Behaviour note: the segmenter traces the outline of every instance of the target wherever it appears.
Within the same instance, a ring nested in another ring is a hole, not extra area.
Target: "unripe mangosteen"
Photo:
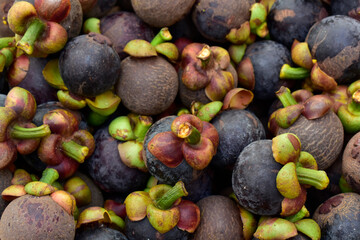
[[[239,86],[242,86],[253,91],[255,99],[266,100],[271,100],[276,97],[275,93],[282,84],[283,86],[286,82],[280,79],[280,70],[284,64],[291,64],[291,59],[290,52],[285,45],[271,40],[261,40],[263,41],[258,41],[248,46],[245,52],[245,54],[242,60],[238,65],[236,69],[239,77]]]
[[[359,39],[360,31],[360,22],[357,20],[348,16],[342,15],[334,15],[325,18],[313,25],[310,29],[305,40],[308,44],[313,58],[316,59],[317,63],[321,70],[334,79],[339,84],[350,83],[360,78],[360,55],[356,53],[360,51]]]
[[[176,97],[178,90],[178,76],[174,67],[166,60],[163,57],[159,56],[140,58],[129,56],[122,61],[121,64],[120,76],[115,87],[116,93],[122,100],[122,104],[128,109],[133,112],[142,115],[154,115],[159,114],[166,110],[172,104]]]
[[[321,239],[327,239],[332,240],[345,238],[351,240],[360,239],[360,233],[358,228],[360,225],[360,195],[356,193],[348,192],[350,193],[343,193],[336,195],[332,197],[327,200],[317,208],[313,215],[313,219],[317,222],[321,229]]]
[[[254,141],[266,138],[265,131],[264,127],[256,115],[251,112],[246,110],[237,109],[233,109],[224,111],[217,115],[211,122],[217,130],[219,134],[219,144],[216,155],[212,159],[211,165],[215,167],[226,168],[232,168],[241,151],[249,144]]]
[[[206,39],[217,42],[227,42],[226,37],[231,29],[236,29],[240,28],[242,24],[249,20],[250,16],[250,9],[251,5],[255,3],[255,0],[228,0],[224,1],[220,0],[215,1],[213,0],[199,0],[195,5],[192,11],[192,19],[194,24],[198,30]]]
[[[111,89],[114,85],[119,76],[120,70],[120,58],[116,51],[113,49],[111,41],[103,35],[95,33],[90,33],[85,35],[80,35],[68,41],[61,53],[59,59],[59,70],[64,83],[71,93],[79,96],[90,97],[94,97]]]
[[[343,153],[342,160],[342,172],[344,177],[346,181],[351,187],[355,192],[360,193],[360,171],[359,173],[360,166],[360,162],[359,158],[360,148],[359,149],[360,143],[360,132],[359,132],[352,136],[352,137],[346,145]]]
[[[332,15],[346,15],[354,18],[358,20],[360,20],[359,10],[360,6],[360,2],[357,0],[349,0],[345,1],[337,0],[331,0],[331,11]]]
[[[243,232],[243,225],[242,220],[240,216],[240,212],[235,202],[231,199],[227,197],[220,195],[212,195],[207,197],[206,197],[197,202],[198,207],[199,206],[201,214],[200,224],[194,234],[193,238],[194,240],[211,239],[228,239],[237,240],[244,239]]]
[[[125,165],[121,159],[117,145],[122,143],[121,141],[117,140],[110,135],[108,131],[108,127],[107,125],[100,128],[95,132],[94,137],[96,145],[94,153],[85,162],[87,171],[98,187],[105,192],[114,193],[123,193],[125,194],[136,190],[145,188],[149,175],[148,173],[139,170],[135,168],[131,168]]]
[[[165,0],[155,0],[151,1],[143,0],[131,0],[131,2],[134,12],[145,22],[151,26],[159,28],[171,26],[183,18],[186,14],[190,12],[191,9],[195,2],[195,0],[174,0],[170,2]]]
[[[100,29],[101,33],[109,38],[112,42],[114,48],[119,55],[122,60],[128,55],[122,50],[125,46],[130,40],[137,39],[142,39],[146,40],[150,42],[153,38],[154,34],[151,28],[144,22],[133,12],[120,11],[104,16],[100,21]]]
[[[283,44],[290,49],[292,44],[295,39],[301,42],[303,42],[309,30],[313,24],[325,17],[329,15],[328,14],[323,4],[320,0],[276,0],[272,6],[268,15],[267,20],[268,28],[271,39],[278,42]]]
[[[56,239],[73,240],[75,236],[75,221],[73,216],[69,214],[57,203],[49,196],[41,196],[41,197],[29,195],[28,194],[11,201],[1,216],[0,227],[0,235],[1,239],[15,240],[24,239],[37,239],[41,240]]]

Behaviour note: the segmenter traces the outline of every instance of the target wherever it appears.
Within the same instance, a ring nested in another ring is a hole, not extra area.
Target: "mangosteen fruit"
[[[309,152],[316,159],[319,169],[325,170],[332,165],[339,157],[343,148],[344,138],[344,128],[339,118],[333,110],[331,109],[332,103],[328,96],[324,95],[315,95],[308,98],[302,103],[298,103],[291,94],[288,88],[281,87],[276,93],[280,100],[284,105],[289,99],[291,104],[287,104],[287,107],[278,110],[271,115],[280,120],[281,111],[288,111],[287,116],[291,115],[288,126],[287,124],[279,126],[277,130],[275,130],[276,134],[293,133],[298,136],[302,144],[303,151]]]
[[[346,181],[351,187],[354,191],[355,192],[360,193],[360,174],[359,170],[360,164],[359,156],[360,150],[359,145],[360,147],[360,132],[359,132],[352,136],[352,137],[346,145],[342,156],[342,173]]]
[[[320,0],[311,1],[307,0],[278,0],[274,2],[271,8],[267,18],[267,22],[270,38],[275,41],[283,44],[290,49],[292,44],[295,39],[303,43],[307,34],[312,25],[319,21],[323,18],[328,16],[327,11]]]
[[[232,187],[240,206],[257,215],[275,215],[288,216],[293,215],[300,211],[304,205],[306,200],[306,188],[302,185],[309,184],[320,190],[324,189],[328,186],[329,180],[325,171],[320,171],[316,170],[316,161],[310,154],[301,150],[301,143],[295,134],[286,133],[271,139],[264,139],[255,141],[246,146],[240,154],[235,164],[232,175]]]
[[[327,239],[332,240],[345,238],[351,240],[360,239],[360,232],[358,231],[358,227],[360,224],[360,195],[352,192],[338,194],[330,198],[320,205],[316,210],[313,215],[313,219],[317,222],[321,229],[321,239]]]
[[[2,192],[3,190],[11,185],[11,181],[13,176],[12,172],[7,168],[5,168],[0,170],[0,191]],[[4,210],[8,204],[9,203],[2,198],[0,200],[0,216],[1,216]]]
[[[332,78],[339,84],[343,84],[350,83],[360,78],[360,55],[356,53],[360,51],[359,37],[360,29],[360,22],[357,20],[348,16],[342,15],[333,15],[327,17],[316,23],[310,28],[305,40],[308,44],[312,57],[316,60],[319,67],[322,71]]]
[[[178,89],[178,77],[175,68],[166,60],[163,57],[159,56],[140,58],[130,56],[121,61],[120,73],[115,88],[116,94],[120,97],[124,106],[132,112],[142,115],[156,115],[161,113],[167,109],[174,101],[177,95]]]
[[[66,30],[68,34],[68,38],[70,39],[79,35],[81,32],[83,20],[83,12],[81,4],[79,0],[70,0],[71,7],[68,16],[63,20],[60,23]]]
[[[147,132],[144,141],[144,157],[149,173],[163,183],[172,185],[179,181],[183,181],[186,186],[191,184],[201,176],[212,159],[214,153],[214,147],[217,148],[218,136],[216,130],[210,123],[202,121],[193,115],[185,114],[178,117],[173,115],[161,118],[152,125]],[[173,132],[178,126],[174,127],[174,125],[180,122],[184,122],[183,127],[195,128],[195,130],[183,130],[188,132],[195,131],[201,135],[196,137],[198,144],[187,143],[189,138],[182,138]],[[206,136],[208,132],[212,132]]]
[[[153,40],[154,34],[151,28],[144,22],[133,12],[120,11],[104,16],[100,21],[100,29],[101,33],[109,38],[112,42],[114,48],[119,55],[122,60],[129,55],[122,51],[125,46],[130,40],[137,39],[143,39],[149,41]]]
[[[95,184],[104,192],[125,194],[135,190],[145,188],[149,176],[148,172],[144,172],[137,169],[128,167],[122,160],[119,153],[118,144],[122,144],[122,142],[114,138],[109,134],[107,124],[98,129],[94,134],[95,144],[95,148],[94,152],[85,162],[87,172],[94,181]]]
[[[101,18],[105,16],[109,13],[110,13],[113,8],[117,6],[118,1],[114,0],[99,0],[101,1],[95,0],[96,1],[92,0],[90,2],[91,4],[84,9],[84,15],[85,19],[94,17],[95,18]],[[85,1],[80,1],[82,4],[87,2]]]
[[[0,234],[1,239],[15,240],[22,239],[41,239],[45,240],[52,239],[56,239],[73,240],[75,236],[75,221],[73,216],[69,214],[57,203],[49,196],[42,196],[40,197],[27,194],[10,202],[4,211],[0,223]]]
[[[192,13],[192,19],[194,24],[200,33],[207,39],[216,42],[225,42],[227,41],[226,37],[229,33],[231,29],[239,29],[241,26],[243,24],[250,19],[250,9],[251,5],[255,3],[255,0],[228,0],[224,1],[220,0],[199,0],[194,6]]]
[[[224,196],[220,195],[213,195],[206,197],[197,202],[198,207],[199,206],[201,214],[200,224],[194,234],[193,238],[194,240],[207,239],[232,239],[234,240],[239,239],[244,239],[242,230],[243,228],[243,224],[240,216],[240,212],[237,205],[234,200]]]
[[[256,115],[251,112],[246,110],[236,109],[231,109],[219,113],[211,122],[217,130],[219,134],[219,145],[217,149],[217,152],[213,158],[211,164],[213,167],[220,168],[232,168],[241,151],[249,144],[254,141],[262,139],[265,139],[265,130],[263,125],[257,117]]]
[[[64,48],[61,52],[59,59],[59,70],[65,85],[72,94],[85,97],[94,97],[111,89],[114,85],[119,76],[120,70],[120,57],[114,49],[110,40],[103,35],[96,33],[90,33],[88,34],[80,35],[69,40]]]
[[[239,78],[239,85],[253,91],[255,99],[266,100],[272,100],[276,97],[275,93],[280,87],[286,83],[285,81],[280,79],[280,71],[283,65],[291,63],[291,59],[290,52],[286,46],[273,40],[264,40],[255,42],[247,47],[243,59],[236,67]]]
[[[357,0],[350,0],[346,1],[336,0],[332,0],[331,3],[331,11],[332,15],[346,15],[354,18],[358,20],[360,19],[359,13],[360,2]]]
[[[196,0],[176,0],[169,2],[165,0],[156,0],[151,2],[144,0],[131,0],[132,7],[137,16],[138,16],[145,22],[151,26],[158,28],[171,26],[183,18],[186,14],[190,12]]]
[[[90,239],[95,240],[128,240],[128,239],[121,231],[111,228],[105,226],[101,226],[99,227],[85,227],[87,228],[80,230],[82,231],[78,230],[76,232],[75,240],[86,240]]]

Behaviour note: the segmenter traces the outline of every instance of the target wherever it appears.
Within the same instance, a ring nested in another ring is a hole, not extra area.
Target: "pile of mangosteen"
[[[360,1],[352,0],[110,0],[0,0],[0,148],[0,240],[86,240],[90,239],[113,240],[253,240],[304,239],[321,240],[360,240]]]

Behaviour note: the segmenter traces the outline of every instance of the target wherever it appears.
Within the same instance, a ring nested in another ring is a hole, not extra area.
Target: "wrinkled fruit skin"
[[[11,201],[3,213],[0,224],[0,234],[1,239],[15,240],[24,239],[37,239],[41,240],[56,239],[73,240],[75,236],[75,222],[73,216],[70,215],[49,196],[38,197],[30,195],[26,195]]]

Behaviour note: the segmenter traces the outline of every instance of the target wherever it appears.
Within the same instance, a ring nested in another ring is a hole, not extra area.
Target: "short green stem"
[[[72,140],[70,140],[70,141],[62,143],[62,149],[65,154],[69,157],[70,157],[80,163],[83,163],[85,158],[88,154],[89,150],[88,147],[84,146],[81,145]]]
[[[52,185],[59,177],[58,171],[56,169],[52,168],[47,168],[43,171],[42,176],[39,181],[42,182],[46,183],[50,185]]]
[[[155,200],[155,206],[160,209],[165,210],[170,208],[176,200],[184,196],[188,196],[188,192],[186,191],[184,183],[181,181],[179,181],[169,190],[165,193],[158,199]]]
[[[133,131],[137,141],[143,141],[148,130],[152,124],[152,118],[148,116],[139,116],[139,118],[135,126]]]
[[[1,38],[0,39],[0,49],[2,49],[8,47],[13,47],[17,44],[16,43],[15,37],[3,37]]]
[[[49,126],[46,124],[44,124],[38,127],[30,128],[28,128],[22,127],[18,125],[14,125],[11,130],[10,134],[13,139],[30,139],[41,138],[50,135],[51,133]]]
[[[289,89],[283,86],[276,92],[276,95],[283,105],[285,107],[293,105],[296,105],[297,103],[295,99],[292,95]]]
[[[27,29],[21,40],[17,42],[16,46],[21,49],[25,52],[30,55],[32,54],[34,50],[33,46],[35,42],[44,31],[46,26],[46,22],[45,24],[41,19],[35,18],[30,24]]]
[[[310,76],[310,72],[308,69],[300,67],[292,67],[288,64],[284,64],[281,69],[280,72],[280,79],[300,80],[303,79],[304,79]]]
[[[93,17],[86,19],[83,24],[83,30],[82,28],[83,33],[87,34],[91,32],[100,33],[101,33],[100,26],[100,19]]]
[[[180,139],[181,138],[185,139],[186,142],[192,145],[195,145],[199,143],[201,139],[201,135],[198,129],[190,124],[190,123],[185,122],[179,126],[177,135]]]
[[[309,212],[305,206],[303,206],[301,210],[295,214],[287,217],[285,219],[291,222],[293,222],[293,223],[298,221],[306,217],[309,217],[310,213]]]
[[[321,170],[317,170],[306,168],[301,167],[297,167],[296,170],[297,175],[299,183],[309,185],[314,187],[317,189],[321,190],[325,189],[328,185],[329,183],[329,179],[325,171]]]
[[[172,39],[172,36],[167,27],[163,27],[165,28],[162,28],[159,32],[153,39],[151,42],[151,45],[155,46],[159,44],[164,42],[169,41]]]
[[[355,115],[360,115],[360,89],[358,90],[356,90],[352,95],[352,101],[348,104],[347,109],[348,107],[349,112]]]

